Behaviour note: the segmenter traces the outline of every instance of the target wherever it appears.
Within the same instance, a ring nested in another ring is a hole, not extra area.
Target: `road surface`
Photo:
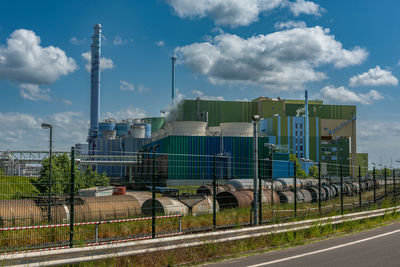
[[[341,267],[370,266],[400,266],[400,222],[386,226],[337,238],[316,242],[309,244],[286,249],[268,252],[252,256],[206,265],[210,267],[223,266],[235,267],[244,266],[251,267],[272,266],[276,267],[295,266]]]

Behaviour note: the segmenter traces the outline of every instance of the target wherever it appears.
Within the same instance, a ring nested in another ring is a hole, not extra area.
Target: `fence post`
[[[376,176],[375,171],[375,167],[374,165],[373,172],[373,187],[374,185],[373,192],[373,199],[375,205],[376,202]]]
[[[320,217],[322,215],[321,198],[321,188],[322,190],[321,185],[321,164],[322,163],[318,162],[318,195],[319,193],[318,200],[318,205]]]
[[[274,189],[272,169],[272,158],[268,158],[268,172],[266,172],[270,175],[271,187],[271,200],[272,218],[273,220],[274,212]],[[290,171],[290,169],[288,170]],[[290,172],[288,173],[290,174]]]
[[[259,175],[259,191],[258,189],[259,193],[258,199],[259,211],[258,217],[259,221],[259,224],[262,224],[262,175]],[[265,167],[265,161],[263,165]],[[265,168],[263,169],[265,170]]]
[[[362,189],[361,184],[361,167],[359,164],[359,173],[358,177],[359,187],[359,208],[361,212],[362,204],[362,198],[361,187]]]
[[[153,159],[152,182],[152,238],[154,239],[156,236],[156,212],[155,208],[156,204],[155,205],[156,197],[156,169],[155,165],[156,161],[156,153],[157,145],[153,147]],[[150,168],[149,170],[150,164],[150,160],[148,160],[148,166],[149,172],[150,174]],[[149,155],[148,158],[150,159]]]
[[[297,180],[296,165],[296,161],[293,162],[294,166],[293,169],[294,167],[294,216],[297,217]]]
[[[387,168],[385,168],[384,173],[384,185],[385,197],[387,194]]]
[[[396,202],[396,184],[395,173],[395,169],[393,169],[393,175],[392,173],[393,177],[393,200],[395,204]]]
[[[74,147],[71,147],[71,172],[70,191],[70,236],[69,241],[71,249],[73,247],[74,229],[74,208],[75,202],[74,204],[75,190],[75,152]]]
[[[216,155],[214,155],[213,160],[213,229],[216,229],[216,193],[217,189],[216,182]]]
[[[343,169],[342,171],[343,166],[341,164],[340,167],[340,175],[341,191],[341,212],[342,216],[344,214],[343,203],[344,194],[343,179]]]

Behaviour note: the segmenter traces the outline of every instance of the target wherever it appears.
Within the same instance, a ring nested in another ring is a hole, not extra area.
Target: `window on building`
[[[304,135],[303,134],[302,130],[301,132],[300,130],[300,136]]]
[[[295,126],[296,130],[298,128],[298,124],[296,122]]]
[[[300,124],[300,129],[302,129],[302,125],[304,124]]]
[[[325,160],[325,156],[322,155],[321,158],[321,160]]]
[[[300,148],[301,152],[303,150],[303,146],[301,144]]]
[[[303,142],[303,139],[300,139],[300,144],[304,143]]]
[[[295,135],[298,136],[298,131],[296,129]],[[297,127],[296,126],[296,128],[297,128]]]
[[[323,148],[322,146],[321,151],[324,152],[324,147]]]
[[[303,153],[301,153],[300,156],[300,158],[303,158]]]
[[[298,150],[298,146],[296,144],[296,152]]]

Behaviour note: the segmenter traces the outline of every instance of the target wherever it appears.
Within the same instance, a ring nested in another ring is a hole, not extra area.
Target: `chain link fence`
[[[234,157],[224,154],[209,155],[173,154],[158,153],[156,145],[128,155],[83,155],[74,151],[54,156],[51,163],[49,158],[44,159],[39,166],[19,166],[17,170],[4,169],[4,163],[0,173],[0,252],[7,253],[30,250],[52,249],[79,246],[89,246],[153,238],[219,229],[275,223],[296,219],[347,213],[394,205],[399,191],[399,172],[394,169],[369,169],[356,166],[307,162],[301,162],[294,158],[278,160],[265,157],[256,160],[252,157]]]

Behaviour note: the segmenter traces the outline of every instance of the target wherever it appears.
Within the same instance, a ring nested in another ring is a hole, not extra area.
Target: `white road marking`
[[[339,245],[336,246],[323,249],[302,254],[289,257],[281,259],[271,261],[257,264],[253,265],[249,265],[246,267],[256,267],[269,265],[294,259],[303,257],[316,254],[322,253],[328,251],[333,250],[344,247],[364,242],[378,238],[386,236],[400,232],[400,228],[399,230],[397,230],[378,235],[359,240]]]

